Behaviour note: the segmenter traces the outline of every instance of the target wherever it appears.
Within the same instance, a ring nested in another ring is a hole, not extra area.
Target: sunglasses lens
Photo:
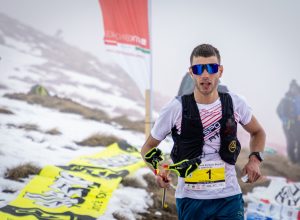
[[[197,65],[195,65],[191,67],[192,69],[193,74],[197,75],[201,75],[203,71],[203,65],[199,64]]]
[[[207,64],[206,67],[207,71],[209,74],[213,74],[218,72],[218,66],[220,65],[216,64]]]

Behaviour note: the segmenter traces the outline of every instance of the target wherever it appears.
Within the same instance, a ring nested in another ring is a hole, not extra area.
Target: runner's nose
[[[208,73],[206,69],[204,69],[202,75],[201,74],[202,78],[205,77],[209,77],[210,74]]]

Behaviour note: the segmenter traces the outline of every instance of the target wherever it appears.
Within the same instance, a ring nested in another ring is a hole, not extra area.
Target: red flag
[[[117,44],[117,43],[133,45],[146,49],[150,49],[149,39],[148,22],[148,0],[98,0],[101,6],[104,24],[104,28],[105,32],[104,40],[105,44]]]
[[[111,52],[112,57],[115,58],[115,62],[121,66],[132,78],[136,83],[140,89],[141,92],[144,96],[144,92],[151,87],[151,71],[150,38],[148,20],[148,0],[99,0],[103,17],[104,33],[104,42],[108,51]]]

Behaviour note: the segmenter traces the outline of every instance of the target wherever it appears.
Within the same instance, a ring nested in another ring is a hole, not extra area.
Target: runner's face
[[[213,92],[217,90],[218,82],[222,75],[223,70],[223,66],[219,66],[218,72],[214,74],[209,74],[205,68],[203,72],[201,75],[197,75],[193,74],[191,69],[191,67],[189,71],[191,76],[195,83],[195,87],[198,92],[205,96],[212,94]],[[207,57],[203,57],[199,56],[200,57],[193,57],[193,60],[192,65],[201,64],[208,64],[217,63],[218,65],[218,60],[216,56]]]

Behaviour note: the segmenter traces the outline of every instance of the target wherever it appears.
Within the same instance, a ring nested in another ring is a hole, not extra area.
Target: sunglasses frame
[[[210,63],[208,64],[199,64],[193,65],[190,67],[191,71],[194,75],[199,75],[200,77],[203,73],[205,69],[210,75],[218,73],[220,64],[214,63]],[[197,69],[197,71],[195,74],[194,69]],[[201,73],[199,73],[199,72],[199,67],[201,71]],[[208,65],[213,65],[209,67]]]

